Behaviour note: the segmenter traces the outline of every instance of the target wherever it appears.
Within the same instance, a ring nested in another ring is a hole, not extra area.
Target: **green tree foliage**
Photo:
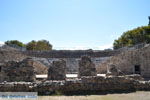
[[[50,41],[44,40],[42,40],[36,41],[33,40],[26,45],[27,50],[52,50],[52,45],[48,42]]]
[[[27,51],[28,50],[36,50],[36,45],[37,47],[36,43],[37,45],[36,41],[32,40],[32,41],[26,44]]]
[[[127,46],[131,46],[142,43],[150,43],[150,26],[142,26],[144,27],[139,27],[135,29],[125,32],[120,36],[122,37],[120,37],[116,40],[115,40],[113,45],[114,49],[116,49]]]
[[[8,40],[10,41],[6,41],[5,44],[8,45],[15,45],[21,47],[26,47],[24,46],[26,45],[21,42],[17,40]]]

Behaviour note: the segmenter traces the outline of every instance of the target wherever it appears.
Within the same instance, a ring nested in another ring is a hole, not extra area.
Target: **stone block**
[[[48,80],[65,80],[66,76],[66,61],[62,60],[58,60],[60,61],[53,61],[52,65],[49,67],[48,74]]]
[[[83,56],[79,62],[79,77],[84,76],[96,76],[96,71],[95,64],[91,61],[90,57],[86,56]]]

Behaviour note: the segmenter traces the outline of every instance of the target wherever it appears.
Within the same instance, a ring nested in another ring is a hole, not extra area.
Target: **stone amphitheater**
[[[148,81],[150,77],[150,68],[149,70],[150,62],[149,64],[150,58],[150,44],[141,44],[132,47],[128,47],[117,50],[106,50],[102,51],[98,50],[97,51],[91,50],[77,50],[73,51],[69,50],[63,50],[41,51],[24,51],[16,49],[11,47],[5,46],[0,48],[0,92],[15,91],[19,92],[22,91],[35,91],[41,94],[51,94],[59,92],[66,94],[70,94],[70,93],[74,94],[79,93],[79,94],[86,93],[91,93],[114,92],[120,92],[142,90],[150,90],[150,82]],[[70,77],[66,75],[72,75],[72,74],[76,76]]]

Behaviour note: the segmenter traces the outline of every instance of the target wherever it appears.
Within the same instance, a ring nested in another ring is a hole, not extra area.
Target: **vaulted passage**
[[[136,65],[135,64],[134,69],[135,74],[141,74],[141,72],[140,65]]]
[[[0,65],[0,73],[2,71],[2,67]]]

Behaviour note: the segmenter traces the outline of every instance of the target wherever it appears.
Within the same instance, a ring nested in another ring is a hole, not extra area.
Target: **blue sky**
[[[122,33],[128,30],[135,28],[139,26],[144,26],[148,24],[148,17],[150,14],[150,0],[0,0],[0,41],[13,40],[19,40],[26,43],[32,40],[39,40],[44,39],[49,40],[52,45],[53,45],[54,49],[86,49],[90,48],[95,49],[103,49],[111,47],[114,40],[118,38]]]

